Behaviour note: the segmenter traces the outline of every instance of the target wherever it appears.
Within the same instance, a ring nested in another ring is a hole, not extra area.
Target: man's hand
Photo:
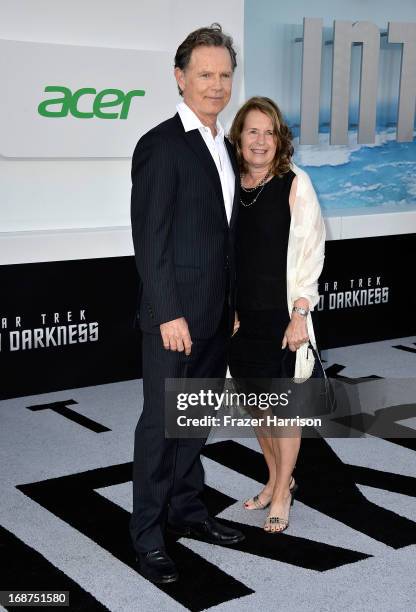
[[[160,329],[163,342],[164,348],[168,350],[183,352],[184,350],[186,355],[190,355],[192,343],[187,322],[184,317],[164,323],[160,325]]]

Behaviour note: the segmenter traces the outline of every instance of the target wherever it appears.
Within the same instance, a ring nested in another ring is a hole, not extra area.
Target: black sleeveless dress
[[[281,348],[284,333],[290,321],[287,304],[286,266],[290,219],[289,194],[295,174],[291,170],[281,177],[274,176],[264,187],[248,193],[241,190],[241,198],[246,206],[240,203],[237,232],[237,310],[240,321],[240,329],[232,339],[230,345],[229,366],[232,377],[237,380],[239,388],[249,393],[253,379],[264,378],[276,378],[294,375],[295,353]],[[253,205],[249,205],[258,194],[258,198]],[[284,369],[282,361],[284,356]]]

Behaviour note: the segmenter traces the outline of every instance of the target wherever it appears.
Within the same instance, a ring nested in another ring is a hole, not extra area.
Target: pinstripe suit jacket
[[[234,296],[235,274],[234,240],[239,198],[239,173],[231,144],[225,140],[236,178],[234,202],[230,225],[227,220],[219,175],[210,153],[198,129],[185,132],[180,118],[178,114],[147,132],[137,143],[132,160],[131,220],[136,264],[140,280],[140,289],[138,315],[141,329],[146,332],[159,333],[159,324],[184,316],[187,320],[192,338],[208,338],[215,333],[223,312],[224,298],[228,300],[231,328],[234,316]],[[230,284],[226,297],[228,273]]]

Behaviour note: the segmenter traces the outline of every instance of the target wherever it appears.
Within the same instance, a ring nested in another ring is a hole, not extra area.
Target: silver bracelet
[[[295,312],[299,314],[304,317],[306,317],[309,313],[309,309],[301,308],[303,307],[294,306],[292,310],[292,312]]]

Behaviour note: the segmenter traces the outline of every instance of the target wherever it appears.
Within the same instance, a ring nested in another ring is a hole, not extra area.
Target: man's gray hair
[[[232,69],[234,71],[237,65],[236,56],[236,52],[233,46],[233,39],[222,31],[221,25],[217,23],[213,23],[210,27],[206,27],[200,28],[190,33],[177,49],[174,62],[174,67],[182,70],[186,69],[190,61],[193,49],[199,46],[213,46],[227,48],[230,54]],[[180,96],[182,92],[178,86]]]

